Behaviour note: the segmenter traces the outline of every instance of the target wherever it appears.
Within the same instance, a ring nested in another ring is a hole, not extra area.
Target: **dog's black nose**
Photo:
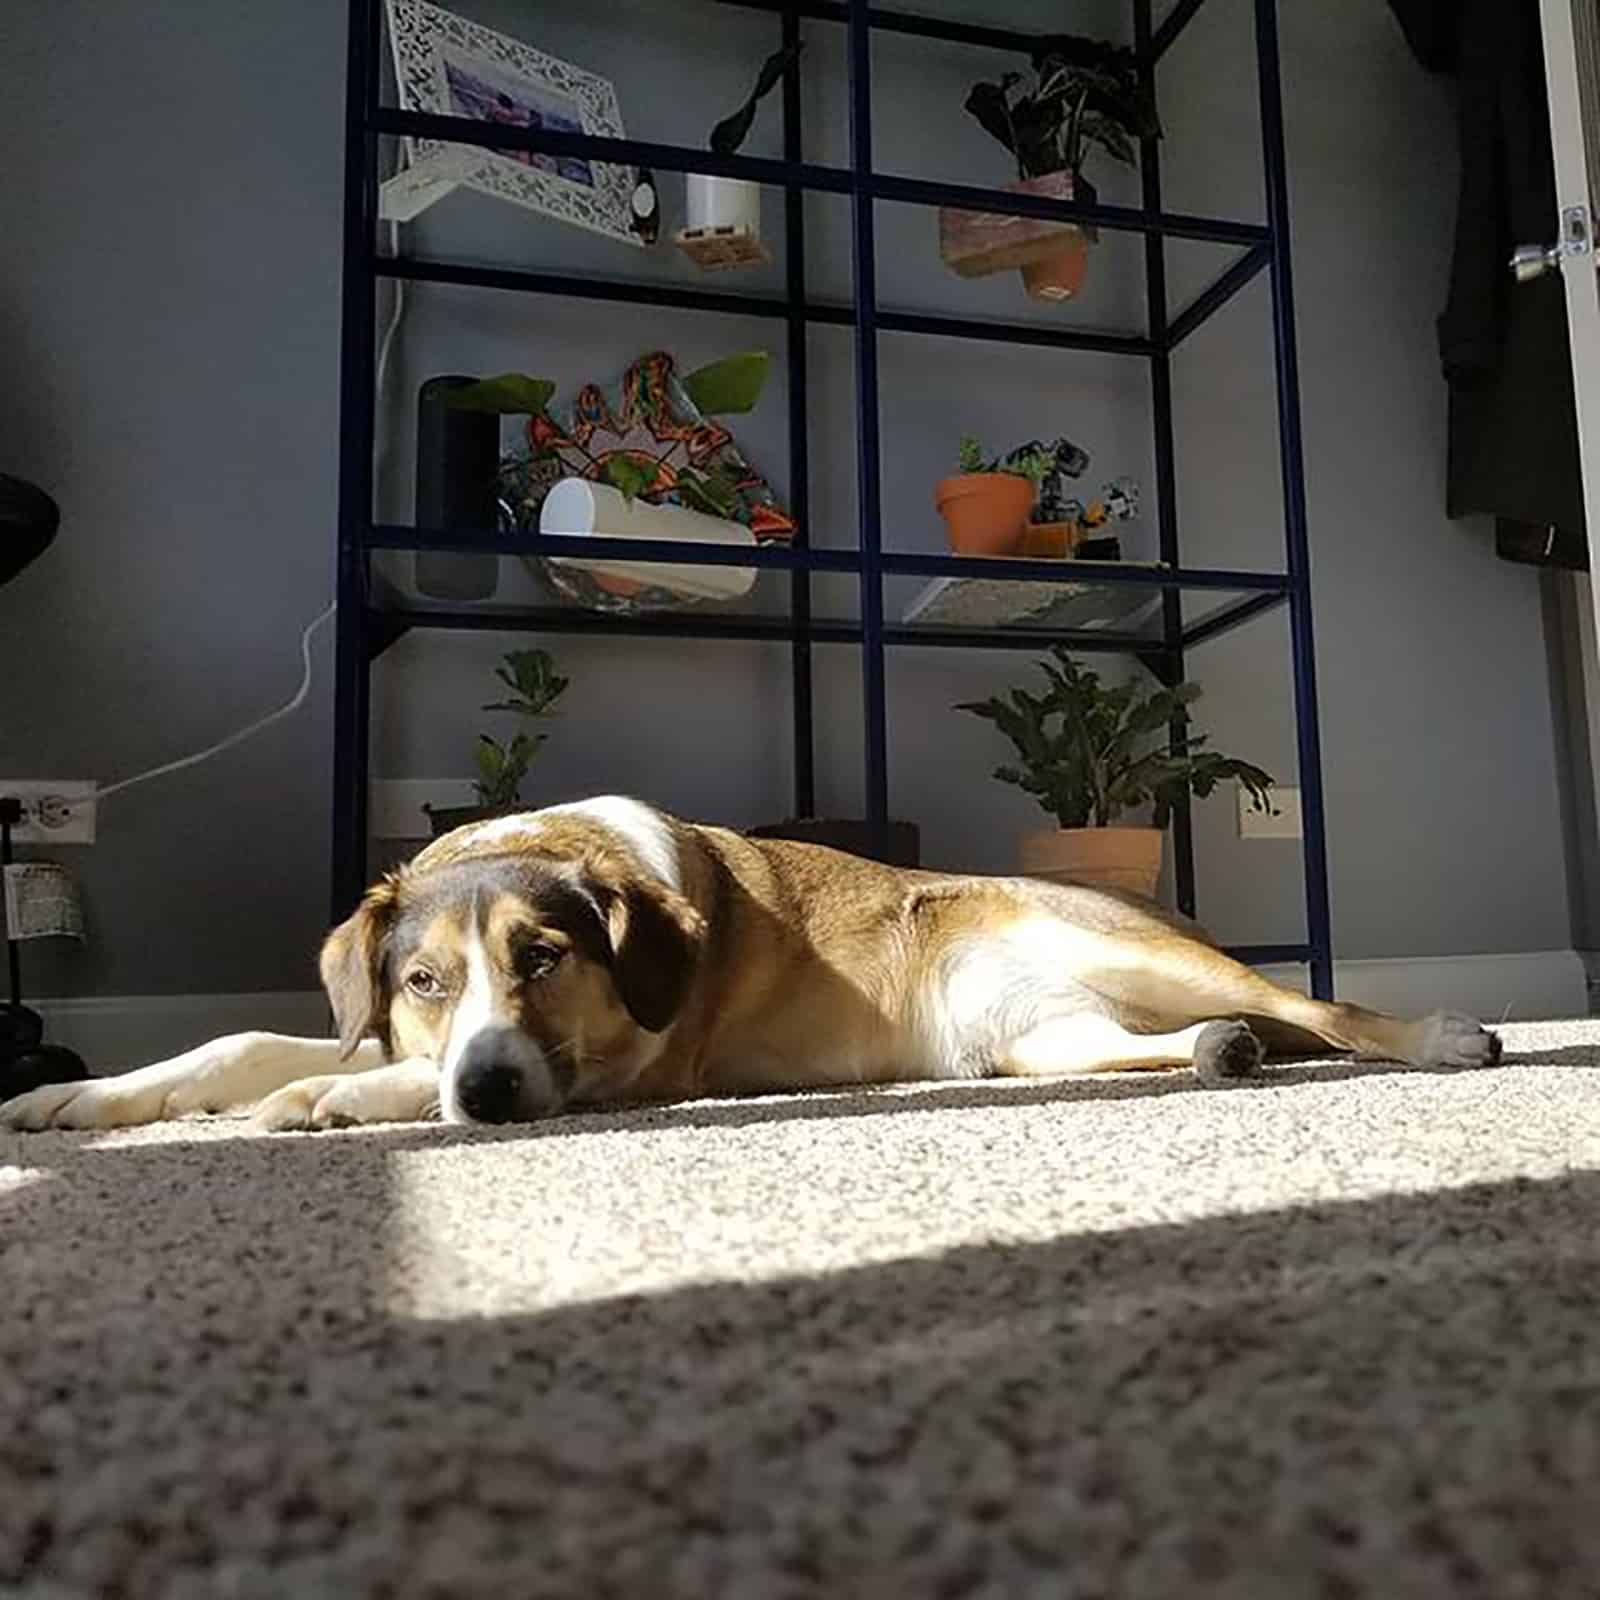
[[[521,1076],[516,1066],[486,1058],[481,1061],[465,1063],[459,1071],[457,1081],[457,1098],[463,1112],[473,1121],[487,1123],[503,1123],[516,1120],[521,1097]]]
[[[480,1030],[467,1044],[453,1074],[453,1095],[447,1094],[463,1117],[473,1122],[496,1123],[537,1120],[558,1110],[562,1097],[539,1045],[519,1029],[508,1026],[494,1026]]]

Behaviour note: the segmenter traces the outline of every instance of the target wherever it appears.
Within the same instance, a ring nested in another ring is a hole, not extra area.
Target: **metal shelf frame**
[[[382,0],[349,0],[342,305],[341,422],[335,671],[332,916],[346,916],[366,884],[370,664],[410,628],[576,632],[670,638],[779,640],[791,644],[797,815],[815,812],[813,645],[848,644],[862,653],[867,820],[881,831],[889,819],[885,650],[914,647],[1033,649],[1049,643],[1135,655],[1166,683],[1183,678],[1186,652],[1282,604],[1289,612],[1301,803],[1307,940],[1239,949],[1242,960],[1306,963],[1313,994],[1332,997],[1332,953],[1277,25],[1276,0],[1252,0],[1266,193],[1265,224],[1171,213],[1163,209],[1158,143],[1143,143],[1141,206],[1090,205],[882,173],[872,163],[871,45],[875,31],[1027,53],[1037,35],[844,0],[714,0],[776,15],[785,44],[799,40],[802,21],[837,23],[846,30],[849,79],[849,165],[840,167],[804,161],[799,85],[792,73],[783,87],[783,158],[728,156],[678,145],[527,129],[400,110],[380,104]],[[376,287],[380,278],[767,318],[786,324],[790,505],[798,530],[793,546],[734,550],[724,546],[398,527],[373,518]],[[941,337],[1129,355],[1150,365],[1161,568],[1118,563],[972,559],[885,550],[880,499],[878,344],[882,334]],[[377,250],[379,140],[409,136],[752,180],[784,191],[785,291],[781,296],[391,256]],[[1144,236],[1148,327],[1140,334],[909,312],[878,304],[874,215],[880,201],[1069,220]],[[1263,272],[1271,285],[1286,571],[1258,574],[1182,567],[1180,558],[1170,359],[1188,336]],[[431,548],[767,567],[791,574],[788,615],[677,614],[628,619],[558,607],[442,607],[414,605],[389,593],[371,569],[372,552]],[[1066,580],[1161,589],[1161,637],[1094,630],[924,628],[885,622],[884,577],[947,575]],[[841,550],[811,544],[808,517],[807,339],[812,324],[852,328],[857,412],[857,545]],[[804,195],[837,193],[852,207],[852,297],[846,304],[810,299],[806,287]],[[1208,288],[1174,313],[1167,302],[1165,239],[1200,240],[1236,248],[1238,257]],[[1150,0],[1132,0],[1135,49],[1152,92],[1157,66],[1205,1],[1180,0],[1156,26]],[[812,574],[853,574],[859,586],[859,621],[831,621],[813,616]],[[1180,909],[1195,912],[1195,870],[1187,807],[1174,818],[1174,873]],[[1193,623],[1183,621],[1183,590],[1233,590],[1241,596]]]

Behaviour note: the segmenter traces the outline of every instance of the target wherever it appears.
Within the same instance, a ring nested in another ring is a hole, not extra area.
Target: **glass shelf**
[[[398,544],[407,529],[374,530],[386,543],[374,552],[369,621],[374,655],[410,628],[609,633],[621,636],[792,640],[806,638],[821,644],[858,644],[864,637],[860,603],[861,559],[857,551],[728,550],[725,546],[680,546],[675,563],[638,562],[629,540],[539,540],[541,547],[629,554],[634,578],[549,566],[535,556],[454,547],[409,551]],[[1183,571],[1111,563],[990,560],[945,556],[883,555],[883,642],[895,646],[1036,649],[1057,641],[1085,651],[1145,653],[1164,649],[1164,595],[1184,596],[1183,644],[1195,644],[1235,628],[1286,599],[1286,580],[1275,575]],[[638,579],[674,567],[678,573],[641,595]],[[670,600],[665,591],[686,578],[705,593],[691,602],[681,590]],[[809,582],[797,586],[796,574],[809,572]]]

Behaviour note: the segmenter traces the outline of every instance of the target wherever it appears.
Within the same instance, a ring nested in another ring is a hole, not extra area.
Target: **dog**
[[[1266,1054],[1339,1052],[1424,1066],[1492,1065],[1501,1041],[1472,1018],[1441,1013],[1417,1022],[1304,997],[1222,954],[1197,927],[1137,898],[1086,886],[897,869],[824,848],[688,823],[630,798],[604,797],[469,825],[443,836],[375,885],[322,946],[320,965],[338,1040],[238,1034],[118,1076],[38,1088],[0,1106],[0,1126],[14,1130],[106,1128],[251,1107],[258,1125],[278,1131],[433,1118],[483,1125],[535,1121],[569,1107],[912,1081],[1187,1068],[1213,1085],[1257,1074]]]

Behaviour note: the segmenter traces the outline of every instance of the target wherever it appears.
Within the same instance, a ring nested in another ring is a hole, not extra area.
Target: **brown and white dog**
[[[1326,1048],[1423,1065],[1487,1065],[1499,1058],[1499,1039],[1470,1018],[1442,1014],[1413,1023],[1282,989],[1213,948],[1197,930],[1151,905],[1087,887],[898,870],[821,848],[685,823],[635,801],[611,796],[469,826],[443,837],[379,883],[322,947],[321,971],[340,1035],[338,1041],[238,1034],[120,1076],[37,1089],[0,1107],[0,1125],[10,1129],[101,1128],[252,1106],[265,1127],[289,1129],[428,1118],[487,1123],[531,1121],[570,1106],[915,1080],[1075,1074],[1117,1069],[1191,1067],[1208,1082],[1254,1074],[1267,1051],[1307,1054]]]

